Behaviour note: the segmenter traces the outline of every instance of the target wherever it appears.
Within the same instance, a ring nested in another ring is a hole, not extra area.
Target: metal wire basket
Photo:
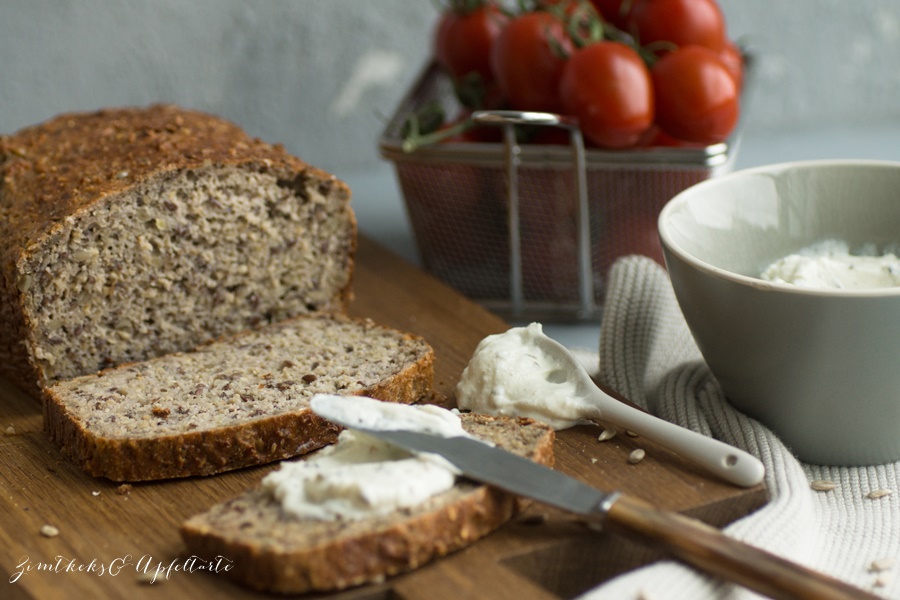
[[[473,117],[505,128],[504,142],[445,142],[405,152],[403,148],[403,128],[410,115],[428,102],[439,102],[448,115],[461,110],[453,92],[453,83],[438,66],[429,64],[394,112],[379,141],[381,155],[393,162],[423,264],[426,270],[472,299],[507,318],[559,321],[597,320],[601,314],[605,275],[616,258],[637,253],[664,263],[657,231],[657,216],[665,203],[683,189],[731,169],[736,148],[736,137],[728,142],[700,148],[660,147],[614,151],[585,148],[576,126],[564,118],[543,113],[480,112]],[[513,124],[524,121],[533,125],[568,128],[571,145],[517,144],[512,131]]]

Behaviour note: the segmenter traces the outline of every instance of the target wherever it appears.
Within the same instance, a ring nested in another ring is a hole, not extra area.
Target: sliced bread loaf
[[[64,381],[48,388],[44,405],[45,428],[64,453],[90,474],[124,482],[209,474],[301,455],[336,440],[338,428],[310,412],[310,398],[317,393],[357,394],[408,404],[432,397],[434,352],[423,339],[363,320],[334,315],[300,316],[237,334],[184,353],[174,353]]]
[[[208,115],[167,105],[63,115],[10,136],[0,136],[0,324],[0,372],[33,396],[54,382],[118,364],[188,349],[223,335],[300,314],[344,308],[349,296],[356,227],[346,184],[288,154],[282,147],[248,137],[238,126]]]
[[[414,569],[471,543],[497,528],[523,507],[520,499],[488,486],[460,478],[453,488],[418,505],[386,515],[348,521],[324,521],[292,516],[263,487],[257,487],[188,520],[181,528],[181,534],[189,552],[202,556],[224,556],[233,562],[226,575],[244,585],[260,590],[287,593],[338,590],[352,586],[381,581],[386,577]],[[470,414],[462,414],[462,425],[470,434],[542,463],[552,465],[554,432],[550,427],[537,421]]]

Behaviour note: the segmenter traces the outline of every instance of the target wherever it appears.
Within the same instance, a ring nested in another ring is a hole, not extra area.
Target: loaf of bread
[[[257,487],[189,519],[181,528],[181,534],[189,552],[201,556],[226,556],[231,562],[231,569],[223,574],[242,584],[259,590],[284,593],[337,590],[372,582],[416,568],[473,542],[495,529],[514,515],[524,505],[520,499],[491,487],[459,478],[453,488],[416,506],[385,515],[369,517],[361,520],[324,521],[292,516],[263,487]],[[462,414],[462,425],[470,434],[547,465],[552,465],[554,432],[545,424],[527,419]]]
[[[296,456],[334,442],[339,429],[311,412],[310,400],[316,393],[353,394],[409,404],[433,397],[433,350],[423,339],[363,320],[337,315],[305,315],[226,337],[184,353],[173,353],[62,381],[46,390],[44,417],[46,431],[68,457],[90,474],[120,481],[136,481],[210,474]]]
[[[63,115],[0,140],[0,372],[28,393],[39,397],[42,386],[118,364],[184,350],[227,334],[306,313],[344,309],[349,296],[357,229],[346,184],[288,154],[282,147],[251,138],[233,124],[202,113],[159,105],[148,107]]]

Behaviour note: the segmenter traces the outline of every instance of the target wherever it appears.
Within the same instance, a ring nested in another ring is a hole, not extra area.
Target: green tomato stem
[[[448,127],[426,134],[420,134],[417,128],[413,128],[408,136],[403,140],[401,148],[406,153],[410,153],[421,147],[435,144],[444,141],[471,129],[475,124],[471,118],[467,118]]]

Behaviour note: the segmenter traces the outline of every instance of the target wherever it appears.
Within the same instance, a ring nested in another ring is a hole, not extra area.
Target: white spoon
[[[661,445],[729,482],[744,487],[751,487],[761,483],[765,470],[760,460],[748,453],[718,440],[703,435],[661,419],[616,399],[599,388],[576,357],[563,345],[545,335],[539,335],[534,338],[535,345],[560,367],[547,375],[548,380],[557,384],[563,380],[576,384],[576,395],[587,400],[601,411],[601,417],[603,421],[634,432]]]

